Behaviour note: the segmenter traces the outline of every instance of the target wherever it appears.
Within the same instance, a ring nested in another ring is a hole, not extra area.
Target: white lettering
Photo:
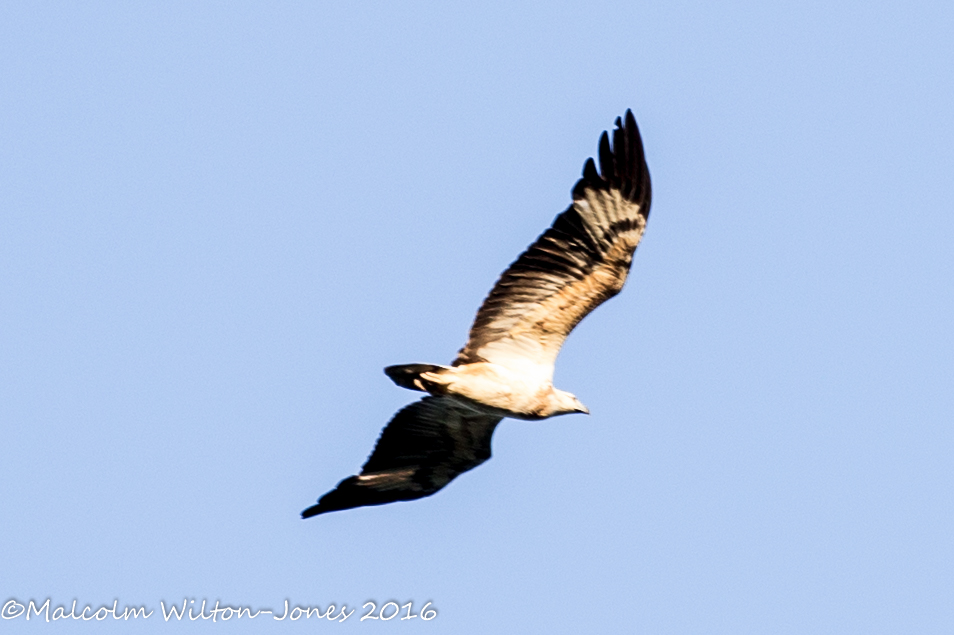
[[[50,599],[48,598],[38,609],[32,599],[29,602],[26,614],[26,619],[29,620],[31,615],[31,610],[38,618],[41,614],[41,612],[45,611],[45,621],[49,623],[49,611]]]
[[[161,606],[161,610],[163,614],[165,621],[169,622],[169,618],[173,615],[180,621],[186,612],[187,599],[184,599],[181,611],[177,611],[175,605],[170,605],[168,613],[166,612],[164,602],[160,601]]]
[[[3,619],[13,619],[20,616],[24,612],[25,608],[22,604],[18,603],[14,598],[5,603],[0,613]]]

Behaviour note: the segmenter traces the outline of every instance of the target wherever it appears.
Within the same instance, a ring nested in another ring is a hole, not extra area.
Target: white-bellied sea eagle
[[[599,140],[599,171],[592,158],[586,161],[582,174],[572,190],[572,204],[502,275],[478,311],[467,342],[451,365],[417,364],[390,366],[384,371],[397,385],[430,394],[400,410],[385,428],[360,474],[346,478],[302,513],[303,519],[333,511],[426,497],[438,491],[456,477],[491,458],[491,436],[502,417],[537,420],[568,413],[589,413],[575,395],[552,387],[555,360],[566,337],[587,314],[622,289],[636,248],[647,225],[651,199],[651,184],[638,127],[630,110],[623,119],[617,118],[612,143],[605,131]]]

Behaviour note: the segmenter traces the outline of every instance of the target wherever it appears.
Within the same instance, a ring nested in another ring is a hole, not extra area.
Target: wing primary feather
[[[600,139],[599,146],[599,150],[600,172],[603,178],[610,186],[614,185],[614,179],[616,171],[614,163],[614,158],[610,146],[608,134],[604,131]]]
[[[572,193],[574,199],[578,199],[586,187],[587,183],[593,183],[598,182],[601,178],[594,161],[592,158],[588,158],[584,165],[582,177],[577,183]]]
[[[616,170],[614,186],[622,192],[624,196],[628,198],[628,187],[632,183],[627,183],[629,174],[624,172],[624,170],[632,171],[632,165],[626,164],[626,153],[627,145],[625,142],[625,133],[622,127],[619,127],[619,119],[617,119],[617,127],[614,131],[613,146],[615,162],[613,163]]]

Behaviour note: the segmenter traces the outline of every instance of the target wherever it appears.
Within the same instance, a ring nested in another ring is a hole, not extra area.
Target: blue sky
[[[142,624],[102,622],[96,630],[167,632],[159,604],[195,599],[255,609],[346,604],[359,612],[335,626],[257,618],[198,626],[237,632],[318,629],[450,633],[949,633],[954,627],[954,431],[954,194],[954,47],[951,3],[422,3],[142,4],[9,2],[0,7],[0,527],[0,601],[141,605],[157,612]],[[532,423],[507,420],[495,432],[492,460],[429,499],[299,520],[298,512],[361,466],[391,413],[414,398],[380,372],[389,363],[449,362],[463,343],[473,314],[499,273],[567,206],[571,187],[601,133],[631,107],[642,129],[654,190],[651,220],[625,291],[581,323],[560,355],[555,383],[579,396],[593,414]],[[435,620],[358,621],[368,600],[437,608]],[[74,622],[40,626],[21,617],[2,622],[4,630],[82,629]]]

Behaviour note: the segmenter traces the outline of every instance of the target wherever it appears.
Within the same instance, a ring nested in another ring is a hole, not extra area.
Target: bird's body
[[[425,366],[429,369],[414,375],[411,386],[406,385],[406,377],[395,383],[402,386],[424,391],[436,396],[447,397],[462,407],[470,409],[477,413],[528,420],[538,420],[561,414],[587,411],[572,394],[553,388],[551,380],[542,374],[530,374],[518,372],[503,365],[489,362],[477,362],[454,367],[415,364],[406,366],[390,367],[384,371],[392,376],[402,372],[404,368]]]
[[[636,249],[646,226],[651,198],[651,186],[639,132],[631,112],[627,111],[625,124],[617,118],[612,145],[604,132],[599,145],[600,172],[590,158],[573,190],[573,203],[502,275],[478,311],[467,342],[452,365],[412,364],[387,367],[385,372],[397,385],[430,395],[400,410],[385,428],[373,452],[359,475],[349,477],[301,514],[304,518],[331,511],[419,498],[435,493],[458,475],[489,459],[491,435],[502,417],[533,420],[588,410],[573,394],[552,387],[554,365],[561,346],[572,329],[597,306],[622,290]]]

